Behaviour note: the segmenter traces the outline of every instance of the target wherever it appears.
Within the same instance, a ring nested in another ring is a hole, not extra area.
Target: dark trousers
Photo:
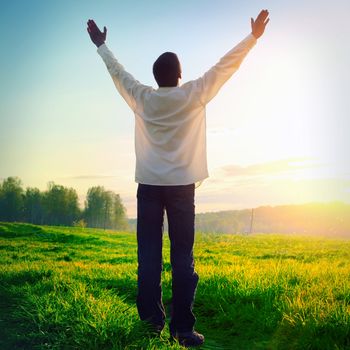
[[[165,312],[162,300],[161,278],[162,266],[162,242],[164,210],[167,213],[170,243],[171,243],[170,255],[172,270],[172,311],[170,325],[170,330],[184,332],[193,330],[196,319],[192,311],[196,288],[198,281],[198,276],[194,269],[193,249],[194,239],[194,221],[195,217],[194,194],[194,184],[182,186],[156,186],[139,184],[137,194],[137,231],[138,253],[138,285],[137,306],[140,319],[148,321],[153,324],[163,327],[165,322]]]

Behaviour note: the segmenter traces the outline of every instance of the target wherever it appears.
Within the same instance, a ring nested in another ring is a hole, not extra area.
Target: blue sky
[[[3,47],[0,58],[0,178],[19,176],[26,186],[35,186],[45,190],[48,180],[76,188],[82,200],[89,186],[102,185],[121,194],[131,216],[135,216],[135,197],[133,139],[133,116],[124,102],[117,94],[111,80],[86,31],[86,20],[93,17],[97,24],[108,28],[107,43],[121,63],[140,81],[154,86],[151,68],[155,59],[164,51],[175,51],[182,61],[184,81],[196,78],[212,66],[225,53],[250,32],[250,17],[257,15],[262,8],[269,8],[271,21],[265,35],[258,42],[237,73],[207,107],[209,179],[197,190],[197,211],[204,211],[251,207],[264,204],[296,203],[312,201],[350,200],[350,169],[348,157],[350,121],[349,77],[350,47],[348,21],[349,1],[254,1],[147,1],[19,1],[3,2],[0,17]]]

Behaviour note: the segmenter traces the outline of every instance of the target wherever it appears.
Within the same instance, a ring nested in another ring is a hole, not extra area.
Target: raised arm
[[[105,44],[107,29],[105,26],[102,33],[93,20],[89,20],[87,23],[87,30],[93,43],[98,47],[97,51],[104,61],[108,70],[117,89],[120,94],[124,99],[132,110],[135,111],[137,104],[137,100],[141,99],[142,94],[151,88],[142,84],[138,81],[129,73],[123,67],[117,60]]]
[[[219,62],[215,65],[200,78],[194,81],[200,91],[201,100],[203,104],[208,103],[218,92],[223,85],[238,69],[251,48],[255,45],[257,40],[264,32],[266,26],[269,21],[268,16],[269,14],[267,10],[262,10],[256,19],[256,20],[251,19],[252,32],[242,41],[225,55],[221,58]]]

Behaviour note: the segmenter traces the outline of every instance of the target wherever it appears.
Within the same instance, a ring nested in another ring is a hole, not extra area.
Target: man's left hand
[[[107,31],[107,29],[105,26],[103,32],[101,32],[94,21],[90,19],[89,21],[88,19],[87,26],[88,24],[87,30],[90,36],[92,42],[98,47],[105,43]]]

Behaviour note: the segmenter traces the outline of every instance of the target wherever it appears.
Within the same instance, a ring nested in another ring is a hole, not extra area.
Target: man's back
[[[145,95],[144,101],[135,112],[135,145],[138,162],[136,169],[136,181],[156,185],[185,185],[200,181],[208,176],[206,160],[205,137],[205,115],[204,106],[200,103],[196,89],[183,87],[174,87],[160,88]]]
[[[180,86],[154,88],[142,84],[132,77],[116,59],[104,43],[97,49],[105,63],[117,89],[133,111],[135,115],[135,145],[136,161],[135,182],[152,185],[186,185],[201,181],[208,177],[206,150],[206,137],[205,106],[217,93],[222,86],[239,67],[244,58],[256,42],[256,38],[251,33],[244,40],[223,56],[219,62],[198,79],[190,81]]]

